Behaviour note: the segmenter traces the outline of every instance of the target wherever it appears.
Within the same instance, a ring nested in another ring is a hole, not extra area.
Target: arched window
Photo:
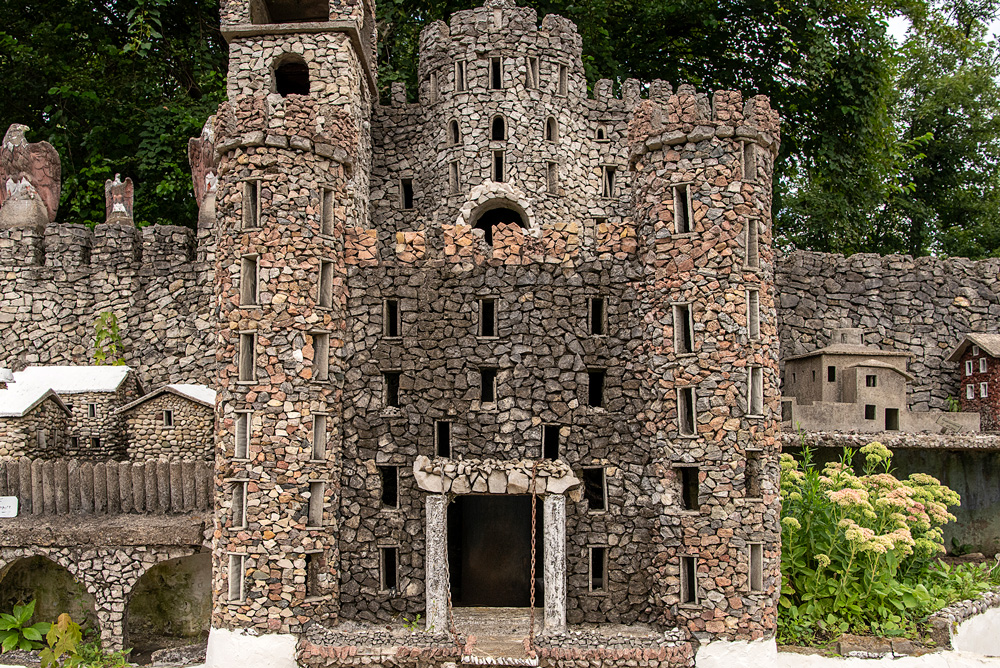
[[[310,87],[308,66],[301,57],[287,54],[277,62],[274,72],[275,89],[283,98],[291,94],[296,95],[308,95]]]
[[[506,140],[506,124],[503,116],[499,115],[494,117],[491,124],[491,139],[501,141]]]
[[[453,119],[449,122],[448,129],[448,142],[452,145],[456,145],[460,143],[461,137],[458,121]]]
[[[598,125],[595,136],[596,141],[602,142],[603,141],[608,141],[608,135],[606,127],[603,125]]]
[[[556,119],[552,117],[547,119],[545,126],[545,141],[558,142],[559,136],[558,125]]]

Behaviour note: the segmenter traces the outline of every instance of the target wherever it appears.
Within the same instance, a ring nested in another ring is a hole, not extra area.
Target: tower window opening
[[[763,591],[763,543],[750,543],[750,566],[749,583],[751,592],[759,592]]]
[[[491,140],[498,141],[503,141],[507,139],[506,130],[506,125],[504,117],[499,115],[494,117],[491,123]]]
[[[590,335],[599,336],[606,334],[606,316],[605,299],[601,297],[588,298],[588,311]]]
[[[568,88],[568,66],[564,64],[560,64],[558,67],[558,89],[557,87],[558,95],[567,96]]]
[[[310,89],[309,68],[305,62],[297,58],[285,62],[275,68],[274,77],[276,91],[283,97],[290,95],[309,95]]]
[[[484,298],[479,300],[479,320],[478,335],[484,337],[492,337],[496,336],[496,300],[492,298]]]
[[[414,208],[414,203],[413,182],[412,178],[402,178],[400,181],[400,201],[401,207],[405,210],[409,210]]]
[[[229,554],[228,583],[228,602],[239,602],[243,601],[245,595],[244,588],[245,561],[245,555],[241,554]]]
[[[758,176],[757,172],[756,145],[752,142],[743,142],[743,180],[750,182],[755,182]]]
[[[689,194],[689,188],[687,184],[682,184],[673,188],[675,234],[686,234],[692,232],[691,209]]]
[[[590,548],[590,592],[602,592],[607,590],[607,548],[602,546],[595,546]]]
[[[698,600],[697,591],[697,559],[693,556],[681,556],[680,580],[680,585],[681,603],[688,604],[697,604]]]
[[[607,128],[603,125],[599,125],[596,130],[595,136],[595,140],[599,142],[604,142],[609,140]]]
[[[234,458],[238,460],[247,459],[249,451],[251,412],[241,411],[236,414]]]
[[[601,512],[607,510],[607,486],[606,471],[604,467],[582,468],[583,481],[584,483],[584,496],[588,503],[589,510],[592,512]]]
[[[496,402],[496,389],[497,369],[485,367],[480,369],[480,399],[481,403],[492,403]]]
[[[246,527],[246,511],[245,513],[247,484],[245,481],[234,481],[232,487],[231,528],[242,528]]]
[[[399,337],[401,330],[399,303],[397,299],[384,299],[383,316],[383,335],[392,338]]]
[[[451,422],[446,420],[438,420],[434,422],[435,440],[435,452],[438,457],[451,458]]]
[[[311,459],[317,461],[326,459],[327,429],[327,416],[322,414],[315,414],[313,417]]]
[[[320,263],[318,290],[318,306],[322,308],[330,308],[333,304],[333,287],[334,265],[333,261],[323,260]]]
[[[429,74],[427,86],[428,97],[428,101],[432,103],[437,101],[438,93],[438,81],[436,73],[433,72]]]
[[[241,260],[240,291],[240,301],[241,305],[258,305],[258,265],[257,256],[244,256]]]
[[[261,184],[259,180],[244,181],[243,206],[243,225],[244,229],[250,229],[260,227],[260,206]]]
[[[308,523],[309,527],[322,527],[324,522],[325,486],[324,482],[319,481],[309,482]]]
[[[449,164],[449,192],[452,194],[458,194],[460,190],[460,174],[458,161],[451,161]]]
[[[325,187],[322,191],[322,205],[320,230],[321,234],[329,236],[333,235],[334,225],[334,197],[333,190]]]
[[[501,150],[493,151],[492,181],[496,182],[504,182],[504,166],[505,152]]]
[[[399,407],[399,383],[401,372],[397,371],[388,371],[383,372],[384,390],[384,404],[388,407]]]
[[[616,174],[616,167],[614,166],[606,165],[602,167],[602,197],[607,198],[614,198]]]
[[[760,338],[760,320],[759,291],[756,289],[749,289],[747,293],[748,323],[748,335],[751,340],[756,340]]]
[[[763,393],[763,368],[759,366],[751,366],[749,369],[749,397],[748,404],[749,414],[755,416],[760,416],[764,414]]]
[[[455,88],[455,92],[465,92],[467,89],[466,74],[466,61],[459,60],[455,62],[454,78]]]
[[[256,337],[254,333],[240,333],[239,343],[238,362],[238,380],[244,382],[256,380],[255,356],[255,341]]]
[[[380,547],[380,587],[381,591],[394,591],[397,589],[398,577],[398,547]]]
[[[685,510],[698,510],[700,507],[699,495],[700,497],[700,488],[699,471],[698,467],[690,466],[686,466],[677,468],[680,474],[681,490],[681,507]]]
[[[399,504],[398,483],[399,467],[395,466],[385,466],[379,465],[378,470],[380,479],[381,497],[381,504],[383,508],[398,508]]]
[[[745,497],[755,499],[762,498],[761,479],[762,455],[761,451],[755,450],[750,450],[746,452],[745,472],[744,470],[745,482],[745,487],[744,491]]]
[[[557,194],[558,192],[559,176],[558,163],[552,161],[546,162],[546,182],[547,192],[550,194]]]
[[[678,425],[680,434],[684,436],[694,436],[696,427],[696,417],[695,394],[693,387],[678,388]]]
[[[547,119],[545,127],[545,140],[551,142],[558,142],[559,138],[558,124],[555,118],[551,117]]]
[[[604,406],[604,389],[606,370],[588,370],[588,405],[592,407],[596,407],[600,408]]]
[[[502,84],[503,62],[501,56],[495,56],[490,58],[490,88],[494,90],[499,90],[503,88]]]
[[[531,89],[537,89],[539,86],[539,61],[537,57],[528,57],[526,61],[526,88]]]
[[[329,378],[329,341],[330,337],[329,333],[323,332],[312,333],[314,351],[313,368],[313,379],[317,381],[327,381]]]
[[[674,345],[676,354],[689,354],[694,352],[693,339],[693,330],[692,311],[689,304],[673,304],[674,328]]]
[[[306,589],[305,594],[307,598],[315,597],[320,595],[320,572],[323,562],[323,554],[319,552],[312,552],[304,554],[306,577]]]
[[[560,426],[555,424],[542,425],[542,458],[550,460],[555,460],[559,458],[560,440]]]
[[[746,266],[750,268],[759,268],[759,222],[755,219],[748,219],[746,226],[747,231],[746,236]]]
[[[450,145],[456,145],[460,143],[461,139],[460,127],[457,120],[450,120],[448,128],[448,140]]]

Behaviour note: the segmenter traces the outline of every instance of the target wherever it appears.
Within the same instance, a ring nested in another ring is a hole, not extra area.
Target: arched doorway
[[[212,601],[211,568],[211,555],[207,552],[168,560],[155,565],[145,572],[134,587],[128,601],[126,621],[126,645],[133,647],[133,660],[141,659],[158,649],[195,643],[206,638],[210,624]]]
[[[488,245],[493,245],[493,234],[494,226],[513,223],[527,230],[524,213],[517,205],[506,200],[494,200],[479,206],[473,214],[472,219],[474,228],[484,230],[484,239]]]
[[[32,623],[40,621],[54,622],[61,613],[68,613],[79,625],[99,631],[95,597],[64,567],[44,556],[33,556],[14,561],[0,577],[0,611],[9,612],[15,604],[27,603],[32,600],[37,601]]]
[[[274,80],[275,92],[279,93],[283,98],[291,94],[298,95],[308,95],[310,91],[309,67],[301,56],[286,53],[276,64],[274,71]]]

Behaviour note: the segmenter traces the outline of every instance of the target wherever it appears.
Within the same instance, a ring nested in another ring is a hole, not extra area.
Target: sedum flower
[[[801,525],[799,521],[793,517],[790,516],[782,518],[781,522],[784,527],[790,530],[797,530],[801,529]]]
[[[831,561],[829,556],[821,553],[816,555],[816,560],[818,564],[820,569],[825,568],[830,565]]]

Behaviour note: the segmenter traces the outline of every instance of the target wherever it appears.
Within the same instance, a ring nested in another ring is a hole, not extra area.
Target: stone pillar
[[[440,495],[427,495],[426,500],[426,584],[425,588],[426,604],[426,623],[428,628],[448,629],[448,589],[449,583],[447,563],[447,520],[446,499]]]
[[[566,625],[566,500],[563,494],[551,494],[543,497],[544,571],[544,632],[553,633],[565,631]]]

